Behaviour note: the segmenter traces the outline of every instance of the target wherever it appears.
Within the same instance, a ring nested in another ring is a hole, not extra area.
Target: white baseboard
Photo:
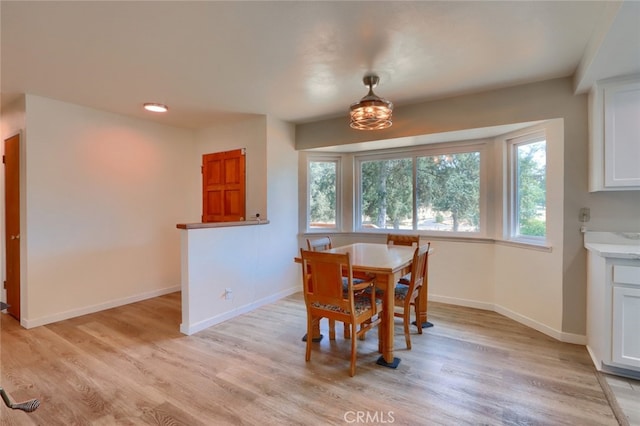
[[[484,310],[494,311],[494,306],[492,303],[475,301],[475,300],[456,298],[445,296],[433,295],[429,294],[429,300],[432,301],[448,304],[467,307],[479,309]]]
[[[578,335],[564,332],[552,328],[535,320],[508,309],[497,304],[494,311],[511,319],[536,330],[546,335],[562,342],[576,344],[585,345],[587,341],[586,335]]]
[[[587,343],[586,348],[591,359],[596,369],[596,370],[601,371],[602,369],[602,367],[600,361],[592,350],[588,344]]]
[[[262,306],[269,304],[300,291],[299,286],[296,286],[250,303],[220,314],[192,324],[180,324],[180,331],[184,334],[191,335],[212,326],[249,312]]]
[[[129,304],[148,299],[176,292],[181,290],[181,285],[160,289],[106,302],[90,306],[84,307],[34,319],[21,318],[21,324],[24,328],[28,329],[68,319],[97,312]]]
[[[588,341],[587,336],[585,335],[576,334],[572,333],[561,332],[561,337],[559,340],[563,342],[568,343],[580,345],[586,345]]]
[[[485,310],[494,311],[528,327],[532,328],[546,335],[562,342],[581,345],[587,345],[587,335],[582,335],[564,332],[557,330],[530,318],[501,306],[486,302],[482,302],[466,299],[455,298],[446,296],[433,295],[429,294],[429,300],[449,304],[468,307]]]

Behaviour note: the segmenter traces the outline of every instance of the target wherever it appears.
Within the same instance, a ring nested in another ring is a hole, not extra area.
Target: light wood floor
[[[623,417],[619,424],[633,426],[640,426],[640,380],[606,374],[603,375],[616,400],[613,404],[617,403],[622,413],[619,414]]]
[[[371,424],[420,425],[617,425],[584,347],[561,343],[495,313],[435,303],[428,305],[434,327],[412,336],[413,349],[406,352],[400,324],[396,323],[396,355],[403,359],[397,370],[377,366],[377,336],[375,331],[358,343],[358,365],[355,378],[348,375],[350,343],[339,336],[335,342],[329,342],[326,322],[321,323],[325,339],[314,347],[310,363],[304,361],[305,308],[300,294],[295,295],[190,336],[179,334],[181,296],[177,293],[25,331],[9,316],[1,315],[1,384],[15,402],[36,397],[42,401],[39,409],[30,414],[0,406],[1,425],[229,425],[335,425],[356,424],[357,416]]]

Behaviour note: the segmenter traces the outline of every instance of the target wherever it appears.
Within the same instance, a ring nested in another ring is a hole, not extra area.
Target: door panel
[[[222,202],[221,198],[223,194],[222,195],[222,191],[213,190],[209,190],[206,195],[207,199],[206,200],[206,205],[207,217],[212,216],[219,216],[223,214]]]
[[[240,195],[240,191],[234,190],[225,190],[225,211],[227,215],[231,216],[244,217],[243,211],[239,210],[241,207]]]

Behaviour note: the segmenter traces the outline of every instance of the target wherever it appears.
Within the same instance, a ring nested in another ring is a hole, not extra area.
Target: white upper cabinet
[[[589,120],[590,142],[589,191],[624,190],[640,190],[640,75],[604,80],[597,82],[592,89],[589,95]]]

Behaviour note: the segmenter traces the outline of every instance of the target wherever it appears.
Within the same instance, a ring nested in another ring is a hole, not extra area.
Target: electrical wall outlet
[[[233,294],[232,289],[228,288],[226,288],[224,294],[225,300],[233,300]]]
[[[580,222],[586,223],[584,222],[589,222],[590,218],[590,209],[585,207],[580,209],[579,218]]]

